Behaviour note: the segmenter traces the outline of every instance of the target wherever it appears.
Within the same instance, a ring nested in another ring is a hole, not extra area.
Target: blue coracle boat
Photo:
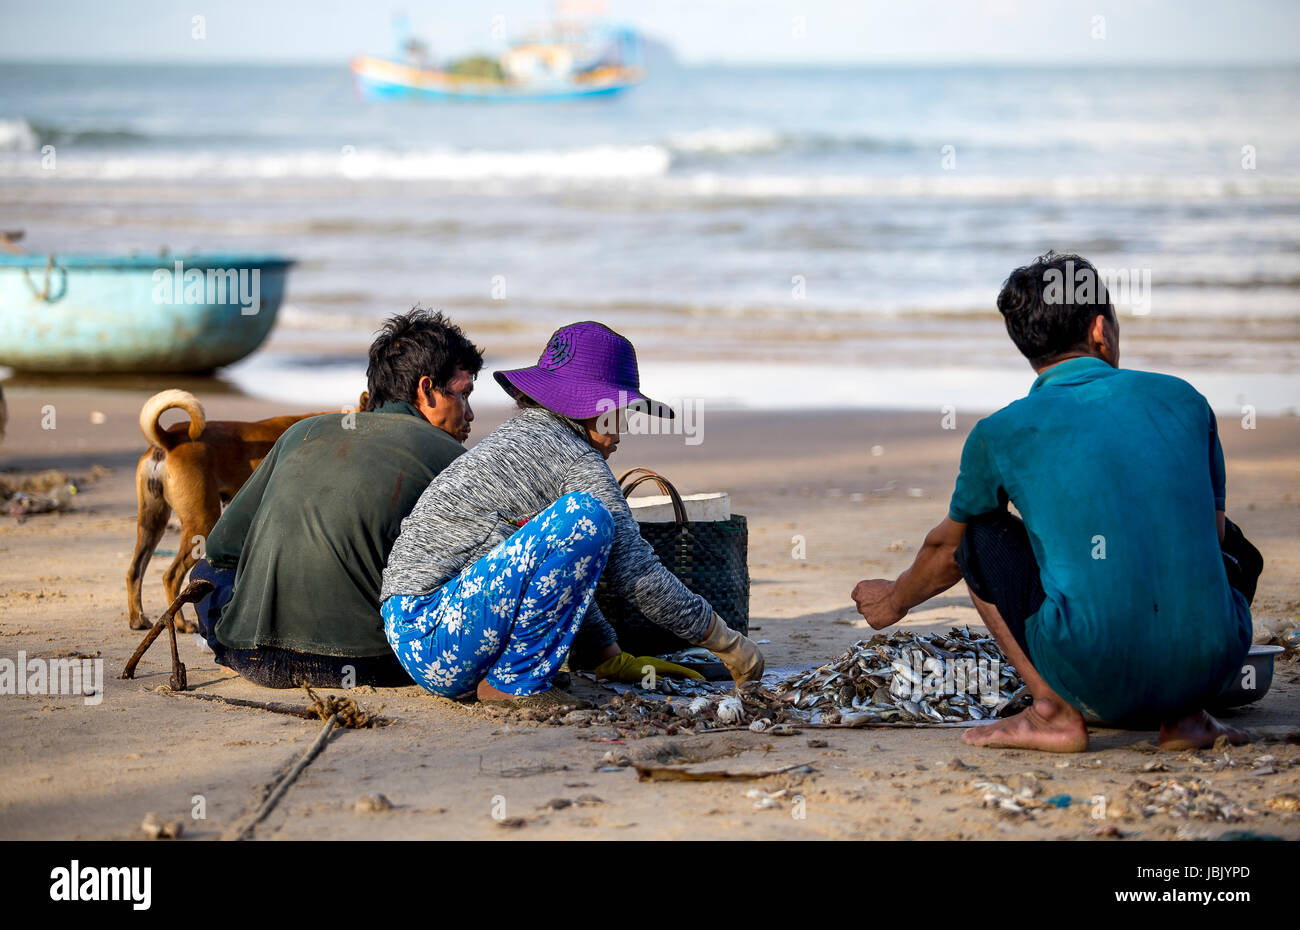
[[[55,255],[0,255],[0,364],[22,371],[60,373],[155,372],[206,372],[235,362],[257,349],[273,329],[292,260],[279,256],[244,254],[164,254],[157,256]]]

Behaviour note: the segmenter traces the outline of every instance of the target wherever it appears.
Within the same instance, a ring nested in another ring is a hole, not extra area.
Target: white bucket
[[[709,492],[682,496],[687,518],[690,522],[713,522],[726,521],[731,518],[730,496],[725,492]],[[627,499],[633,515],[639,523],[668,523],[676,520],[670,496],[664,495],[639,495]]]

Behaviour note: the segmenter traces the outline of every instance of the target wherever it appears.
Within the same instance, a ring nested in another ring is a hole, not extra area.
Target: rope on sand
[[[231,706],[255,709],[312,720],[324,720],[335,715],[339,716],[340,725],[349,728],[368,728],[384,725],[387,721],[379,715],[383,705],[372,713],[349,697],[328,695],[322,698],[305,685],[304,689],[312,702],[310,706],[299,705],[281,702],[269,702],[227,697],[219,695],[175,690],[165,687],[150,689],[156,693],[218,703]]]
[[[278,702],[266,702],[226,697],[213,694],[174,691],[163,686],[154,692],[174,696],[219,703],[231,706],[262,710],[274,713],[288,715],[310,720],[320,719],[314,707]]]
[[[365,728],[377,726],[383,720],[375,713],[371,713],[349,697],[328,695],[321,699],[308,685],[303,688],[312,702],[311,708],[299,708],[292,705],[270,705],[254,702],[190,694],[186,696],[214,699],[237,706],[251,706],[275,712],[325,720],[325,724],[314,742],[282,777],[277,774],[258,809],[241,823],[237,821],[222,835],[221,840],[239,841],[251,838],[255,827],[271,813],[297,778],[326,746],[335,727],[354,728]]]
[[[341,721],[337,713],[330,716],[316,739],[288,773],[281,779],[254,814],[242,826],[237,824],[232,827],[222,835],[221,840],[239,841],[250,838],[255,827],[270,814],[295,780],[324,748],[334,727]]]
[[[323,698],[316,695],[308,685],[302,685],[312,703],[312,711],[321,720],[334,716],[338,717],[339,725],[349,728],[369,728],[381,725],[385,721],[378,715],[378,711],[371,712],[346,695],[328,695]],[[382,704],[378,710],[384,709]]]

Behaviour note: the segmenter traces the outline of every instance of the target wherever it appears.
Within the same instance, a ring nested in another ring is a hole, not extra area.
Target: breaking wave
[[[11,123],[0,123],[0,179],[43,178],[47,183],[61,181],[291,181],[432,182],[470,193],[523,193],[594,188],[613,194],[689,200],[774,200],[808,198],[1023,200],[1058,199],[1190,200],[1228,198],[1300,197],[1300,176],[1229,177],[1134,175],[1024,175],[916,174],[900,176],[838,173],[726,173],[684,164],[675,171],[673,155],[662,146],[596,146],[565,150],[392,152],[363,150],[350,154],[316,151],[277,153],[152,152],[145,154],[86,153],[61,149],[56,173],[44,169],[31,136]]]
[[[0,120],[0,152],[33,152],[39,147],[39,136],[30,124],[25,120],[19,119]]]
[[[129,129],[101,127],[74,129],[20,119],[0,119],[0,151],[32,152],[47,144],[60,145],[85,145],[99,148],[139,146],[158,139]]]
[[[626,180],[664,175],[671,165],[671,154],[660,146],[615,146],[603,145],[564,150],[496,151],[479,150],[461,151],[398,152],[378,150],[303,151],[283,153],[150,152],[125,155],[61,151],[57,176],[81,180],[150,180],[299,179],[418,180],[458,182],[543,180]],[[25,177],[46,175],[37,159],[0,159],[0,177]]]
[[[669,145],[674,152],[689,154],[730,155],[758,153],[774,151],[788,144],[788,140],[779,133],[772,130],[760,128],[708,128],[699,130],[672,134],[669,138]]]

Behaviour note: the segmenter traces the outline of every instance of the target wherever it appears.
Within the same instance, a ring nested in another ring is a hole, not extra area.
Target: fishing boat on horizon
[[[477,54],[434,65],[427,44],[407,36],[404,19],[397,22],[399,55],[393,58],[359,56],[350,64],[359,94],[371,100],[408,97],[476,101],[550,101],[619,94],[641,83],[646,76],[639,33],[628,27],[603,25],[576,20],[558,19],[510,44],[509,48],[499,55]]]

